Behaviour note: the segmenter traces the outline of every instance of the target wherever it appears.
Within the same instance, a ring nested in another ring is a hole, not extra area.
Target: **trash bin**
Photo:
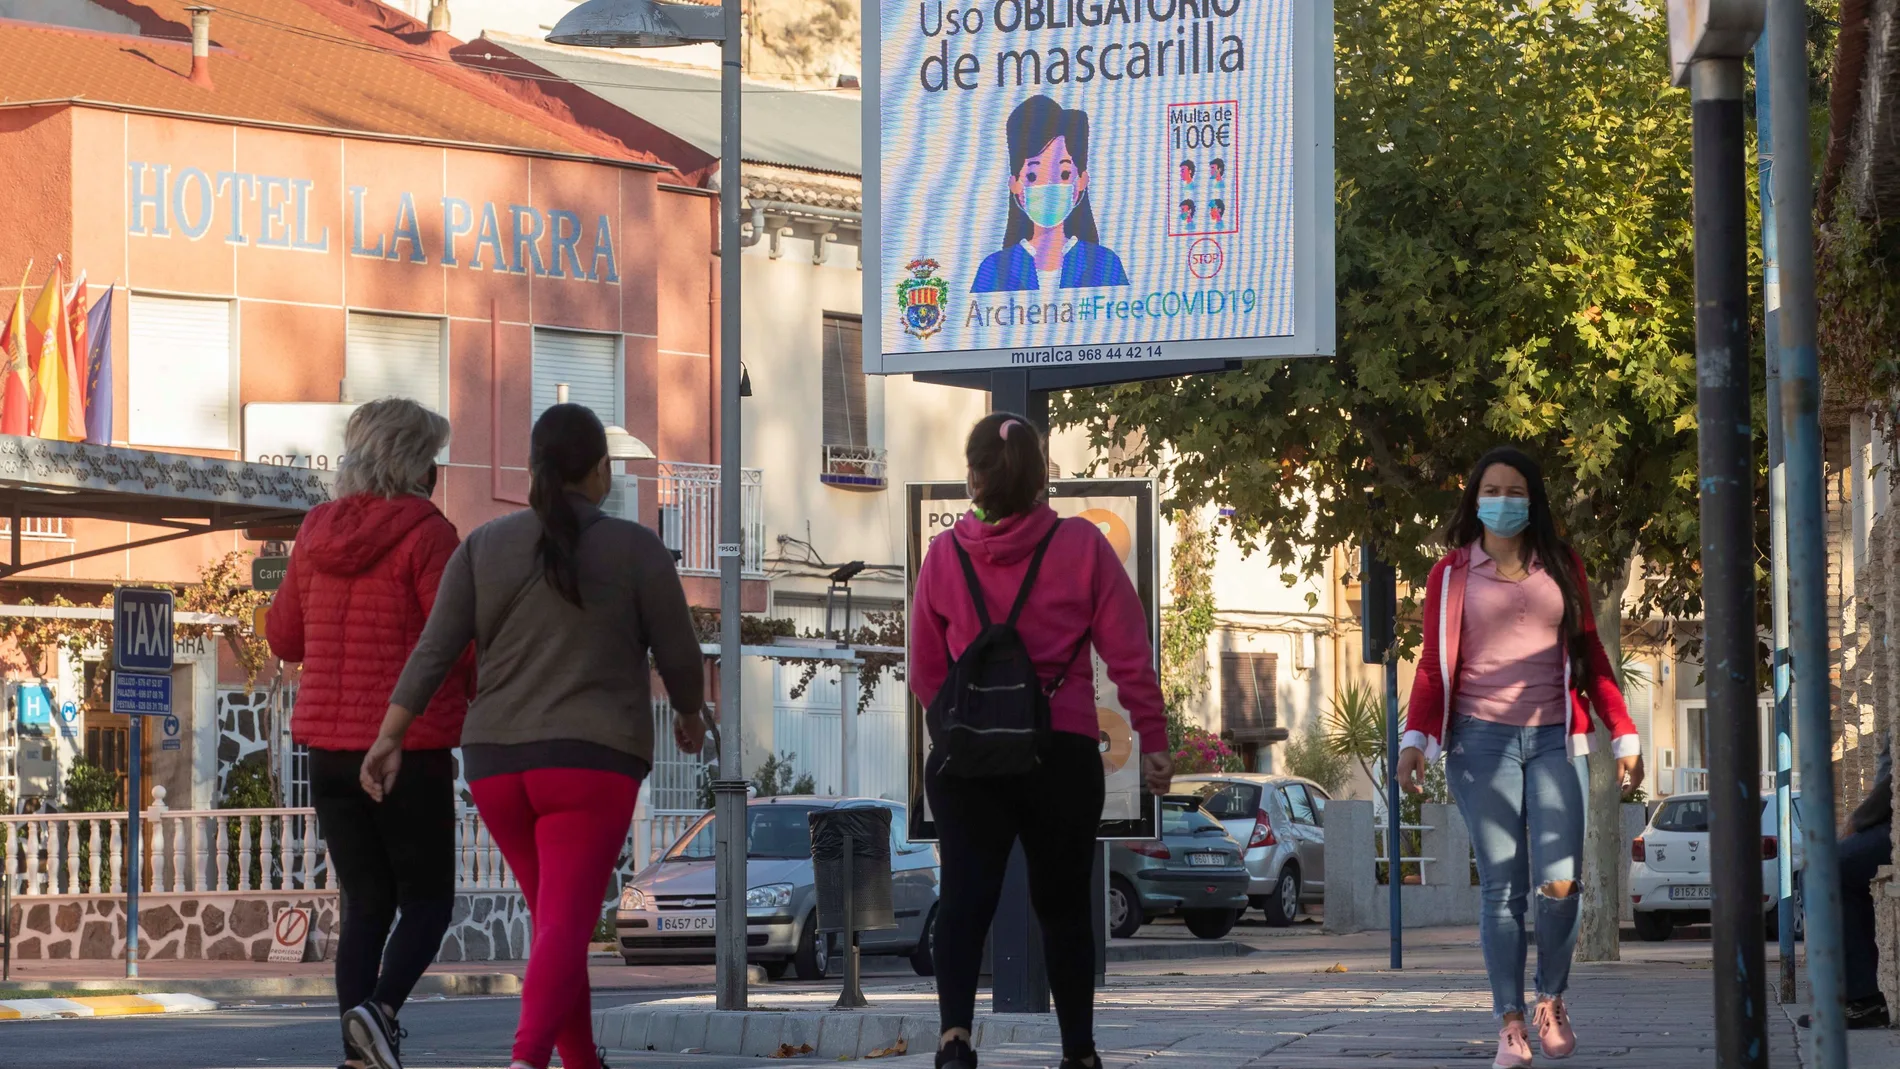
[[[818,931],[837,932],[845,930],[846,889],[845,840],[851,839],[852,857],[849,869],[851,907],[855,917],[851,929],[858,932],[896,929],[892,899],[890,810],[880,805],[816,810],[808,817],[818,905]]]

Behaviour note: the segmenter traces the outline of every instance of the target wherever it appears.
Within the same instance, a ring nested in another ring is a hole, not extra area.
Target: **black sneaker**
[[[936,1069],[976,1069],[978,1063],[977,1056],[968,1041],[960,1038],[953,1040],[938,1050],[935,1061]]]
[[[346,1037],[353,1050],[372,1069],[402,1069],[400,1057],[400,1041],[407,1036],[393,1017],[378,1004],[372,1001],[358,1006],[346,1013],[343,1018]]]
[[[1887,1028],[1891,1025],[1890,1011],[1883,995],[1876,995],[1868,999],[1851,1001],[1845,1006],[1846,1028],[1852,1030]],[[1804,1013],[1796,1020],[1800,1028],[1810,1028],[1812,1024],[1810,1015]]]
[[[1065,1056],[1057,1069],[1102,1069],[1102,1063],[1099,1055],[1086,1056],[1089,1060],[1087,1065],[1082,1061]]]

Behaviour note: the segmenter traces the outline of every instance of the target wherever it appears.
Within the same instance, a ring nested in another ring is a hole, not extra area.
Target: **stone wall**
[[[321,892],[308,895],[144,895],[140,902],[140,957],[144,960],[267,960],[273,920],[284,908],[311,909],[314,925],[306,961],[328,960],[333,954],[335,936],[339,929],[338,895]],[[15,958],[23,960],[116,959],[124,957],[124,899],[110,896],[66,896],[12,901],[9,919]],[[451,925],[437,958],[446,962],[522,960],[527,957],[532,929],[523,898],[518,892],[458,893]]]
[[[337,897],[332,894],[319,893],[306,895],[146,895],[141,897],[139,954],[142,960],[267,960],[274,917],[285,908],[303,908],[312,911],[311,946],[305,957],[325,957],[337,928]],[[13,900],[8,919],[16,960],[119,959],[125,955],[125,900],[108,896],[63,896],[58,898]]]
[[[532,930],[523,895],[512,892],[461,893],[457,895],[451,926],[438,953],[438,960],[443,962],[522,960],[527,958]]]

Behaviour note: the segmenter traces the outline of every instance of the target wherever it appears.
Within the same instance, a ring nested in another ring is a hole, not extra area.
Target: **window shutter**
[[[869,446],[866,381],[862,365],[862,322],[854,317],[826,314],[823,321],[824,334],[822,387],[824,445]]]
[[[229,301],[170,298],[133,294],[129,304],[129,441],[136,445],[223,449],[233,448],[231,306]]]
[[[348,398],[358,404],[389,397],[409,398],[436,412],[443,412],[443,320],[351,313],[348,318],[345,373]]]
[[[1285,740],[1287,733],[1277,724],[1277,655],[1270,653],[1224,653],[1221,658],[1223,727],[1232,733],[1235,741],[1259,743]]]
[[[556,384],[565,383],[569,386],[569,401],[590,408],[605,426],[621,424],[621,395],[617,340],[614,336],[537,328],[534,333],[532,400],[534,419],[556,403]]]

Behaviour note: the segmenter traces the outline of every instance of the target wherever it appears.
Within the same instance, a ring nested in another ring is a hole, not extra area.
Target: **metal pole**
[[[1395,647],[1388,647],[1384,664],[1386,716],[1387,840],[1390,947],[1390,967],[1395,970],[1403,969],[1403,953],[1401,833],[1401,798],[1397,772],[1399,748],[1399,711],[1398,692],[1399,674]]]
[[[1789,663],[1787,528],[1784,445],[1780,417],[1779,278],[1773,184],[1773,128],[1769,86],[1772,63],[1766,36],[1755,45],[1755,66],[1758,157],[1758,191],[1762,220],[1764,331],[1771,542],[1772,624],[1771,658],[1775,776],[1775,806],[1778,845],[1776,885],[1778,936],[1777,1001],[1786,1004],[1795,1001],[1796,980],[1794,935],[1799,906],[1794,897],[1791,821],[1791,675]]]
[[[741,59],[742,36],[740,0],[723,0],[723,40],[722,44],[719,275],[720,325],[720,480],[718,557],[720,569],[720,614],[719,713],[723,727],[720,781],[715,784],[716,824],[716,1003],[720,1010],[743,1010],[747,1001],[746,858],[746,799],[742,752],[740,644],[741,588],[741,508],[743,492],[740,473],[741,291]]]
[[[143,714],[134,713],[130,719],[130,754],[128,764],[128,805],[126,885],[126,975],[129,980],[138,978],[139,895],[141,881],[142,735]]]
[[[1019,842],[1012,850],[991,928],[992,1008],[997,1013],[1047,1013],[1050,1002],[1040,925],[1029,899],[1026,860]],[[1046,391],[1031,390],[1030,373],[1024,369],[991,372],[990,410],[1018,413],[1046,436],[1048,428]]]
[[[1771,102],[1776,162],[1773,172],[1780,290],[1781,417],[1786,450],[1791,638],[1790,644],[1804,801],[1801,817],[1806,851],[1803,879],[1807,966],[1812,1004],[1813,1065],[1820,1069],[1846,1069],[1844,975],[1831,728],[1823,459],[1820,432],[1820,386],[1815,328],[1811,166],[1808,141],[1807,4],[1801,0],[1770,0],[1766,27],[1771,57]]]
[[[1710,727],[1709,775],[1713,957],[1724,966],[1714,969],[1717,1063],[1723,1069],[1765,1069],[1767,1061],[1759,824],[1760,741],[1757,707],[1752,445],[1749,356],[1742,61],[1739,57],[1696,60],[1692,66],[1695,276],[1701,526],[1706,673]]]
[[[842,946],[844,958],[844,981],[840,996],[834,1008],[846,1009],[861,1008],[869,1005],[861,989],[861,962],[857,943],[855,885],[855,839],[847,833],[843,838],[842,876],[843,898]]]

